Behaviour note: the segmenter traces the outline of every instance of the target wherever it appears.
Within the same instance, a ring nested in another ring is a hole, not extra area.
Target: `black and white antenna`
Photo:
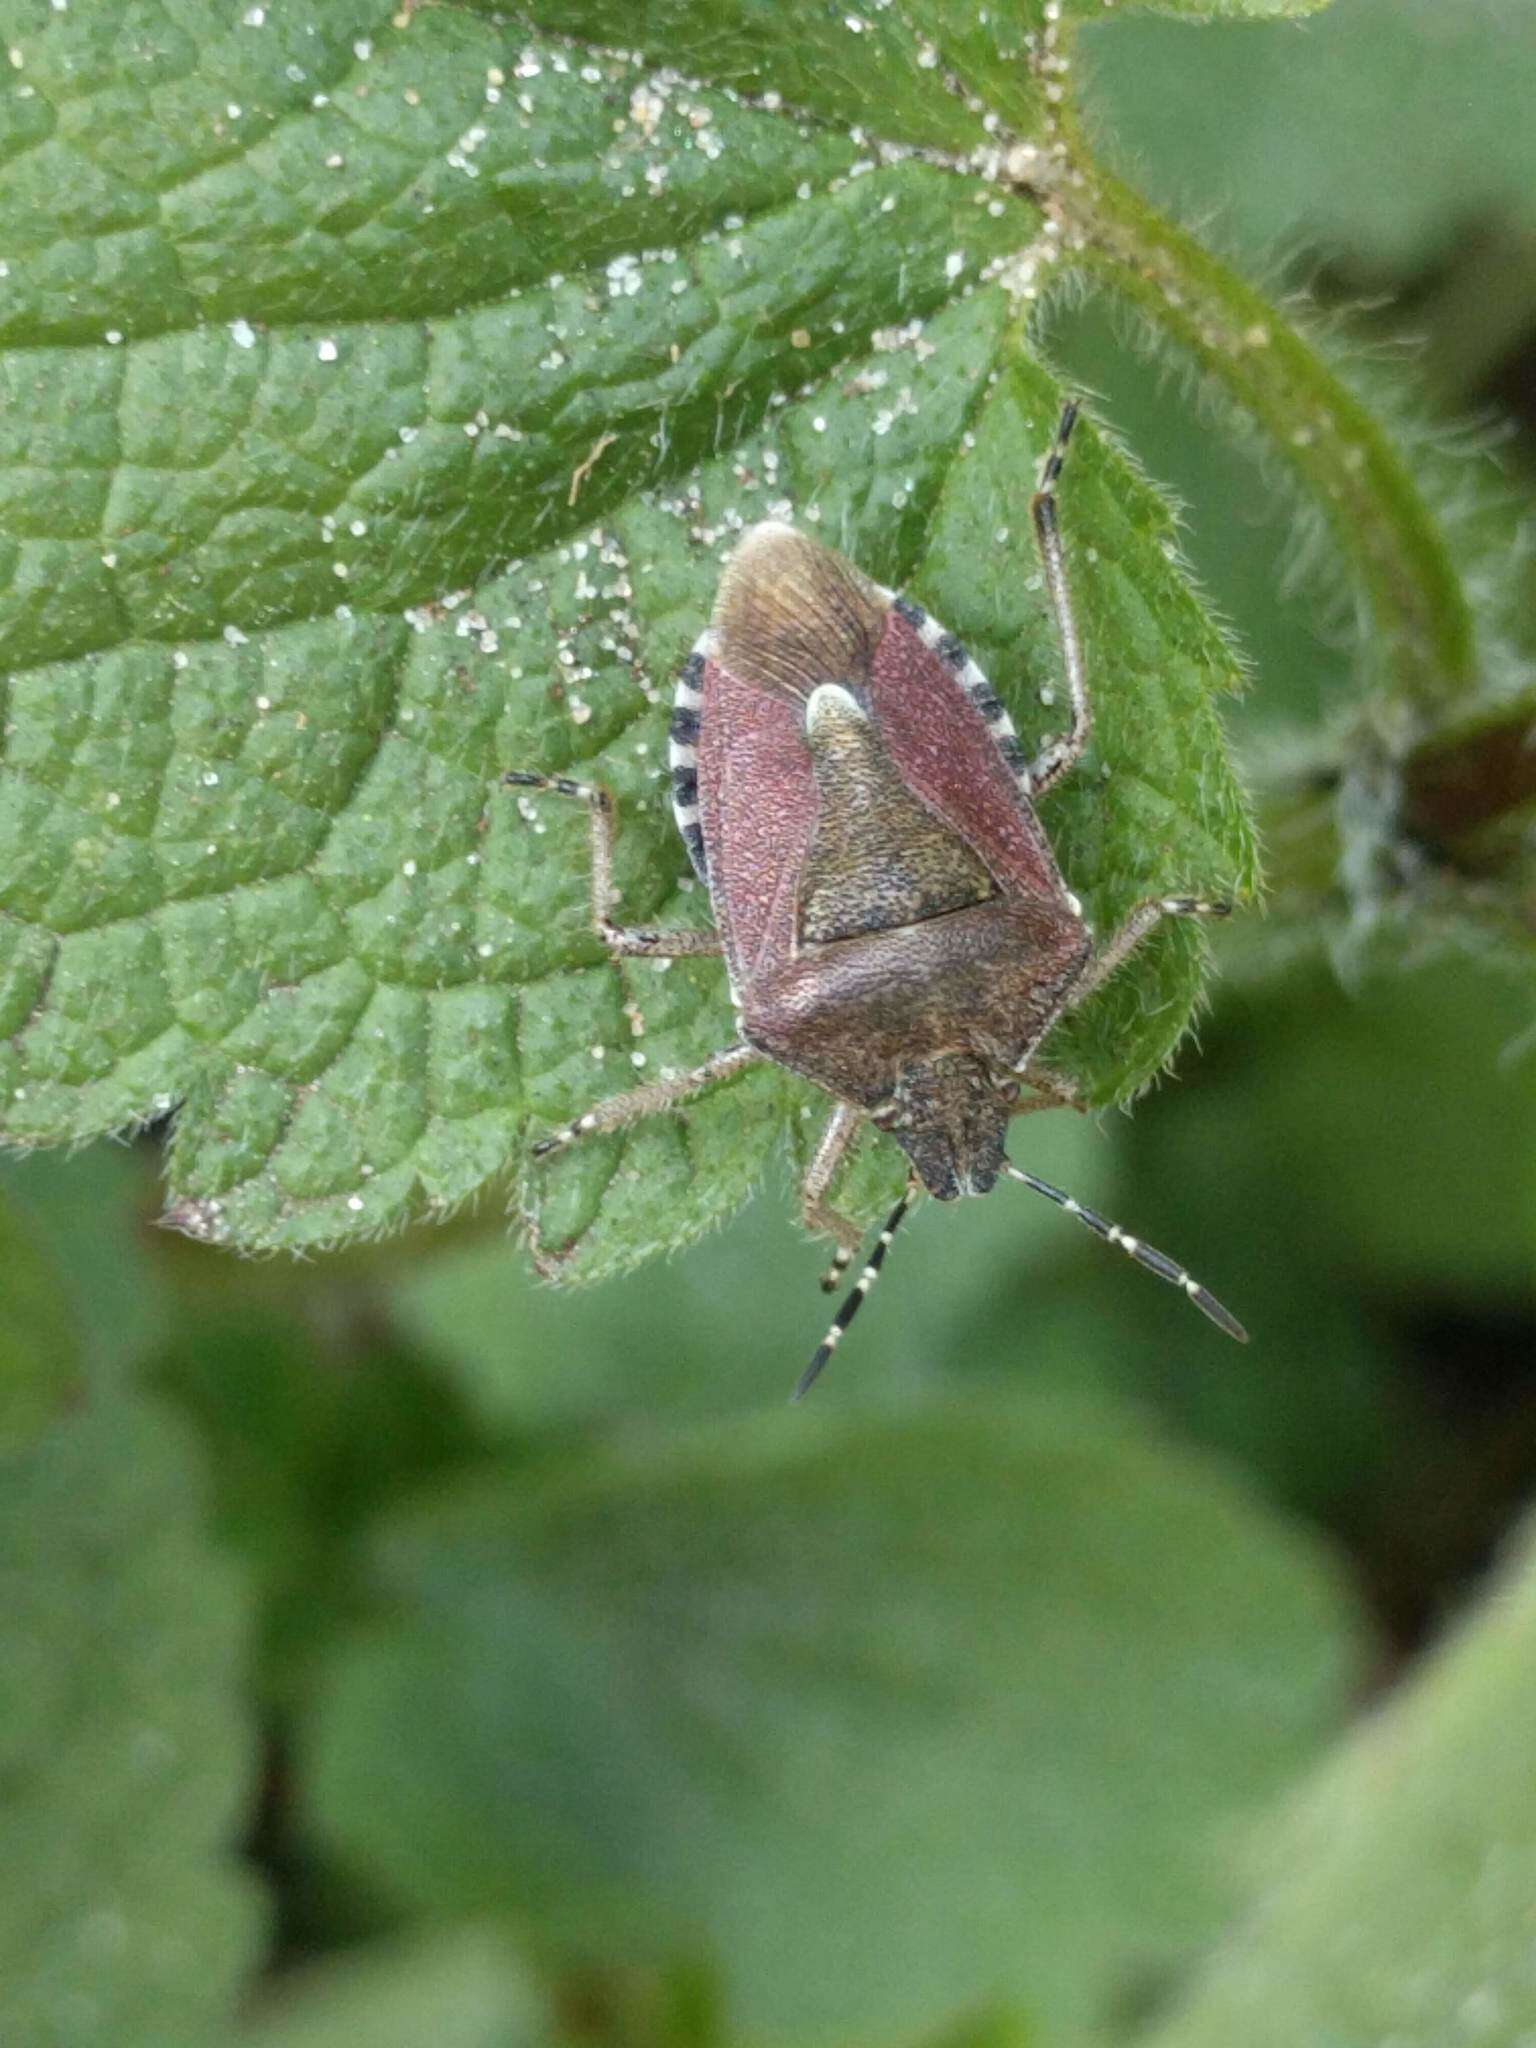
[[[1240,1322],[1209,1291],[1175,1261],[1079,1202],[1058,1188],[1010,1162],[1005,1162],[1007,1174],[1048,1198],[1110,1244],[1115,1245],[1149,1271],[1182,1289],[1193,1304],[1224,1332],[1239,1342],[1248,1342],[1248,1334]]]

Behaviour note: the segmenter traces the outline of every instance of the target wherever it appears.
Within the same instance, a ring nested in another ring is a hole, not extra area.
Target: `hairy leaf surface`
[[[0,721],[0,1130],[22,1145],[70,1141],[174,1110],[173,1215],[195,1233],[249,1247],[332,1243],[454,1206],[518,1169],[529,1129],[710,1051],[732,1033],[717,965],[612,968],[585,925],[584,826],[554,799],[518,804],[497,785],[505,767],[574,768],[610,783],[622,804],[621,915],[697,919],[661,782],[672,672],[706,618],[721,559],[743,526],[768,514],[804,521],[881,577],[913,586],[984,658],[1029,738],[1060,722],[1059,658],[1028,535],[1028,497],[1063,394],[1030,351],[1017,255],[1039,236],[1034,209],[983,181],[977,148],[1036,120],[1028,6],[988,21],[940,0],[834,18],[818,7],[538,5],[514,28],[482,9],[274,5],[216,17],[187,0],[146,13],[115,0],[62,12],[15,3],[0,339]],[[1100,708],[1095,755],[1053,813],[1071,879],[1106,929],[1140,894],[1248,885],[1253,853],[1212,707],[1234,663],[1177,567],[1167,515],[1129,465],[1084,430],[1062,496]],[[654,1129],[598,1145],[520,1189],[550,1268],[593,1274],[686,1239],[740,1200],[783,1133],[804,1150],[806,1090],[754,1074]],[[1200,988],[1199,938],[1165,932],[1065,1037],[1060,1056],[1100,1103],[1136,1089],[1167,1059]],[[889,1173],[876,1158],[848,1199],[866,1208]]]

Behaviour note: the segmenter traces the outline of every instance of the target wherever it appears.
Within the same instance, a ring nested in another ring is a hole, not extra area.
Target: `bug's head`
[[[987,1062],[976,1054],[955,1052],[911,1064],[901,1075],[891,1096],[871,1111],[873,1122],[897,1138],[929,1193],[941,1200],[990,1191],[1005,1166],[1005,1135],[1018,1088],[1011,1080],[1001,1087]]]

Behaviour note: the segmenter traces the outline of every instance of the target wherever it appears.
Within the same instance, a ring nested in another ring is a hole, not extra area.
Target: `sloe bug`
[[[804,1221],[838,1247],[823,1284],[830,1291],[856,1255],[863,1233],[828,1205],[827,1192],[866,1120],[893,1136],[909,1157],[909,1183],[795,1391],[806,1394],[873,1284],[895,1232],[920,1189],[942,1200],[990,1191],[1002,1173],[1024,1182],[1175,1286],[1231,1337],[1247,1341],[1239,1322],[1177,1263],[1007,1159],[1004,1134],[1012,1116],[1077,1100],[1073,1086],[1035,1058],[1052,1024],[1101,985],[1163,916],[1226,915],[1229,903],[1168,895],[1139,903],[1108,942],[1096,948],[1078,900],[1066,886],[1035,809],[1086,748],[1092,717],[1054,494],[1078,409],[1067,403],[1032,500],[1032,521],[1061,645],[1071,708],[1070,728],[1026,759],[1006,710],[964,648],[918,605],[874,583],[838,554],[781,523],[760,524],[745,533],[723,572],[712,620],[685,664],[675,694],[670,750],[674,812],[694,868],[708,889],[717,930],[626,928],[610,921],[614,802],[602,787],[516,770],[503,780],[582,801],[590,813],[592,922],[616,958],[725,954],[739,1037],[692,1071],[607,1098],[533,1147],[535,1157],[670,1108],[757,1061],[775,1061],[820,1085],[837,1103],[801,1185]]]

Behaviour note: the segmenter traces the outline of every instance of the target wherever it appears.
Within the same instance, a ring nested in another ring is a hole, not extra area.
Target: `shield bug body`
[[[917,605],[877,585],[837,554],[784,524],[761,524],[745,534],[724,570],[712,621],[685,665],[676,693],[670,752],[674,812],[694,867],[708,888],[717,930],[637,930],[610,921],[613,800],[598,787],[515,770],[505,780],[582,800],[590,809],[593,921],[615,957],[724,953],[738,1018],[738,1038],[695,1070],[606,1100],[534,1146],[536,1156],[667,1108],[753,1063],[770,1059],[820,1085],[837,1104],[801,1186],[806,1225],[836,1240],[829,1289],[856,1255],[862,1233],[826,1203],[833,1180],[866,1120],[895,1138],[910,1160],[909,1186],[796,1390],[808,1389],[875,1279],[893,1234],[920,1188],[943,1200],[988,1192],[1003,1173],[1026,1182],[1183,1292],[1233,1337],[1243,1329],[1182,1267],[1006,1158],[1005,1133],[1013,1115],[1075,1101],[1074,1090],[1036,1057],[1053,1023],[1100,985],[1163,916],[1223,915],[1227,904],[1166,896],[1139,904],[1108,943],[1097,945],[1060,871],[1035,807],[1084,752],[1092,719],[1053,493],[1077,410],[1067,405],[1032,504],[1034,527],[1062,647],[1072,715],[1069,730],[1026,758],[1005,709],[962,646]]]

